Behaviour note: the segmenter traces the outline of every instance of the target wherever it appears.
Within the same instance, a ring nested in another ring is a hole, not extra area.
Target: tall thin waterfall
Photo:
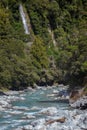
[[[28,25],[26,15],[23,9],[22,3],[21,5],[20,3],[19,9],[22,20],[24,26],[25,34],[30,34]]]

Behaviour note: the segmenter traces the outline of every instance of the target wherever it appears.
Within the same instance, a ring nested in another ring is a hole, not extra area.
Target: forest
[[[83,86],[83,83],[87,76],[87,0],[31,0],[0,0],[0,89],[8,89],[17,90],[24,89],[30,86],[35,87],[35,84],[42,86],[45,85],[51,85],[55,83],[61,83],[73,85]],[[29,35],[25,34],[19,10],[19,5],[22,4],[30,21],[31,31]]]

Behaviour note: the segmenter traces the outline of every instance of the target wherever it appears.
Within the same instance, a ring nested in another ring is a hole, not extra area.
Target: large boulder
[[[71,107],[83,109],[87,109],[87,97],[86,93],[87,87],[84,88],[79,90],[75,90],[71,92],[69,102]]]
[[[78,99],[78,100],[71,104],[72,107],[77,108],[83,109],[87,109],[87,96],[84,96]]]

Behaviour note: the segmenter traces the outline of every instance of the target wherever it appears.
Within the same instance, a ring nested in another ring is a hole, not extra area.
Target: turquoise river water
[[[9,98],[10,106],[6,108],[3,109],[5,110],[0,111],[0,130],[13,130],[17,128],[18,128],[18,126],[30,125],[29,124],[30,122],[37,119],[42,118],[44,116],[45,119],[45,115],[38,114],[39,112],[40,111],[46,108],[51,107],[56,107],[58,109],[68,109],[68,103],[66,102],[58,102],[54,96],[48,96],[54,92],[52,91],[59,91],[59,88],[45,88],[43,89],[37,89],[32,91],[28,90],[29,91],[19,93],[12,95],[9,96]],[[0,100],[3,100],[3,96],[1,97],[0,97],[1,99]],[[8,96],[7,97],[8,99]]]

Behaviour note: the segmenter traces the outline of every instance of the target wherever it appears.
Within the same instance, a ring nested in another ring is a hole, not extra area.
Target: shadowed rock
[[[0,91],[0,96],[6,95],[8,94],[3,93],[5,92]]]

